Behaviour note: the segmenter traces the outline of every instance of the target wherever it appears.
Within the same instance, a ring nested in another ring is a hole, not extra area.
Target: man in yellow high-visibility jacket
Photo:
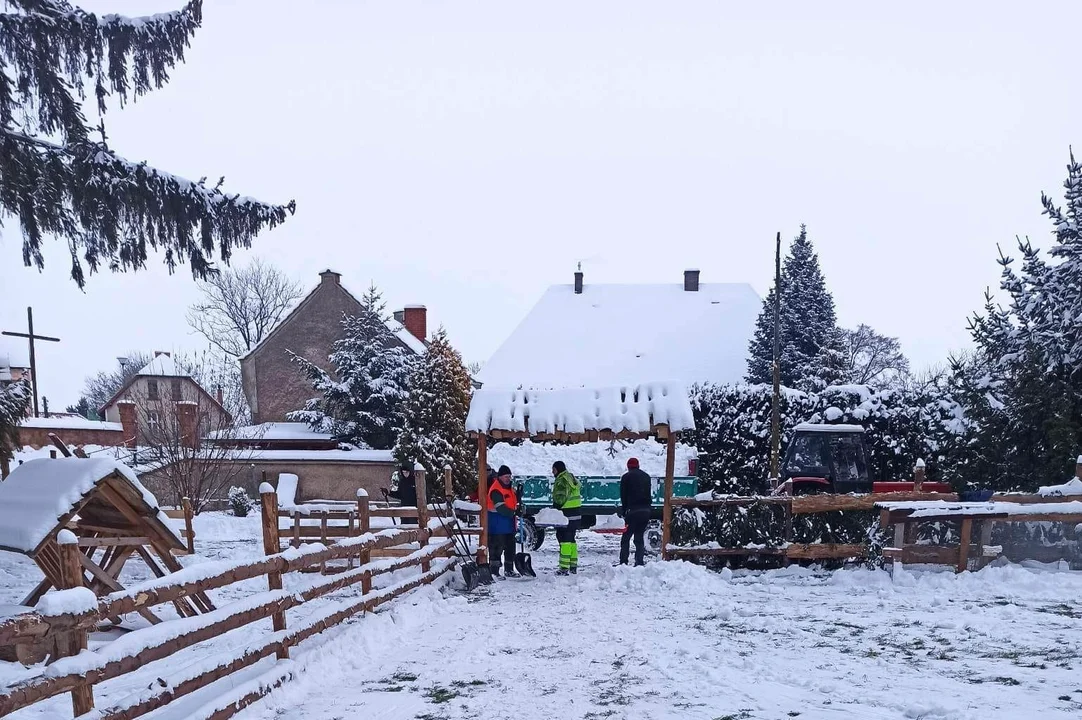
[[[555,478],[553,489],[553,506],[562,511],[568,522],[566,527],[556,529],[556,536],[559,543],[560,553],[558,575],[577,574],[578,562],[578,551],[575,532],[580,528],[582,517],[581,507],[582,503],[580,482],[568,471],[564,462],[556,461],[551,469]]]

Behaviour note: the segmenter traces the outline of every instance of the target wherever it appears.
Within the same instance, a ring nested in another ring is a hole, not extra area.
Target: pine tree
[[[99,18],[63,0],[7,0],[8,12],[0,13],[0,213],[19,218],[23,236],[23,260],[27,266],[44,267],[43,239],[50,234],[66,241],[72,263],[71,278],[82,288],[86,282],[84,263],[91,273],[103,266],[118,272],[144,268],[150,250],[160,251],[169,270],[186,261],[197,278],[212,274],[215,253],[227,264],[235,246],[248,248],[258,231],[279,225],[295,207],[270,205],[221,191],[222,182],[212,185],[190,181],[119,156],[107,143],[104,120],[93,128],[81,105],[89,91],[95,96],[98,118],[104,117],[110,97],[121,105],[165,85],[202,20],[202,0],[191,0],[180,10],[137,19],[110,14]]]
[[[792,242],[782,268],[782,300],[780,310],[780,373],[782,386],[813,391],[843,378],[844,359],[841,335],[838,331],[833,298],[827,289],[814,248],[807,236],[806,228],[803,224],[799,234]],[[747,381],[751,383],[772,383],[772,377],[775,287],[771,287],[756,324],[756,331],[749,348]]]
[[[12,453],[20,448],[20,444],[18,436],[18,425],[25,416],[31,401],[31,388],[29,382],[24,379],[13,383],[0,384],[0,466],[6,467],[12,457]]]
[[[330,433],[338,440],[373,449],[391,449],[403,424],[403,405],[408,396],[409,380],[416,361],[408,350],[400,345],[387,325],[386,306],[379,291],[372,285],[361,300],[362,310],[358,315],[343,317],[343,336],[333,344],[329,360],[334,369],[334,375],[298,355],[292,356],[320,395],[308,401],[304,410],[289,413],[289,420],[308,423],[317,430]]]
[[[456,494],[465,495],[477,480],[473,463],[474,453],[465,433],[465,422],[472,391],[471,377],[458,351],[450,344],[445,330],[441,327],[431,340],[424,358],[417,366],[412,377],[409,396],[405,410],[405,423],[395,448],[395,455],[398,460],[418,462],[423,466],[428,478],[441,478],[444,467],[451,467]]]
[[[67,412],[76,414],[90,420],[98,420],[100,419],[95,409],[91,408],[89,401],[86,397],[81,397],[75,405],[69,405],[66,409]]]

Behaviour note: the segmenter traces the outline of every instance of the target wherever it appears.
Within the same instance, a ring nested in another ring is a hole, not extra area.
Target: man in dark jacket
[[[391,497],[399,500],[402,507],[416,507],[417,501],[416,479],[413,462],[402,462],[399,469],[391,477],[392,488],[387,494]],[[417,524],[419,519],[415,516],[403,516],[400,521],[404,524]]]
[[[516,578],[520,577],[514,566],[517,496],[512,487],[512,472],[508,466],[502,464],[493,482],[489,485],[487,503],[488,537],[490,556],[490,567],[493,576],[499,578],[500,563],[502,558],[506,577]]]
[[[652,492],[650,476],[639,468],[638,458],[630,458],[627,463],[628,471],[622,476],[620,484],[621,506],[621,514],[625,521],[625,528],[621,541],[620,564],[626,565],[629,561],[631,538],[635,540],[635,566],[644,566],[645,545],[644,536],[651,514]]]

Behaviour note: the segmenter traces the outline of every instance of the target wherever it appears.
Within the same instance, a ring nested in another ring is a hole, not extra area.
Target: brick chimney
[[[197,411],[198,407],[196,403],[191,401],[180,401],[176,403],[176,410],[178,429],[180,434],[179,441],[182,446],[194,448],[199,447],[199,441],[197,423]]]
[[[402,323],[410,333],[423,342],[427,342],[427,308],[423,305],[409,305],[404,308],[403,313],[403,319]]]
[[[136,416],[136,408],[134,403],[130,401],[119,401],[117,403],[122,431],[124,446],[130,449],[134,449],[137,445],[138,434]]]
[[[697,269],[689,269],[684,271],[684,290],[687,292],[697,292],[699,289],[699,279],[700,271]]]
[[[583,280],[584,276],[581,267],[574,273],[574,294],[582,294],[583,290]]]
[[[321,284],[329,284],[340,285],[341,274],[329,269],[319,273],[321,280]]]
[[[224,400],[223,387],[219,384],[216,389],[216,393],[215,398],[218,404],[224,407]]]

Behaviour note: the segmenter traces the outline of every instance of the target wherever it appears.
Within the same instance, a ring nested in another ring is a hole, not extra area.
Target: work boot
[[[520,578],[522,575],[513,569],[509,569],[504,571],[507,578]]]
[[[575,575],[577,575],[577,566],[571,566],[569,569],[570,574]]]
[[[568,576],[571,572],[567,569],[561,568],[556,571],[556,576]]]

